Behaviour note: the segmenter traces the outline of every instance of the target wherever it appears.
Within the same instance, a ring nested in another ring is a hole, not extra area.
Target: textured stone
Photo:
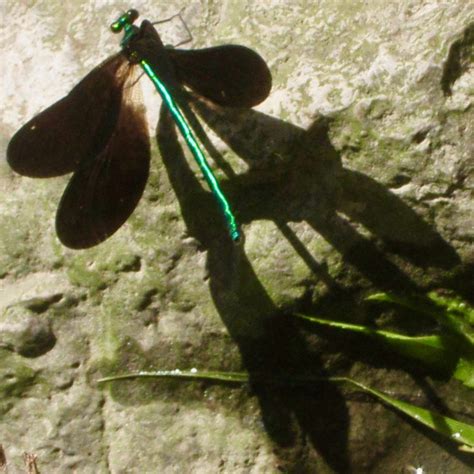
[[[373,312],[360,302],[371,291],[411,292],[442,288],[472,300],[474,292],[474,111],[473,38],[474,7],[471,1],[332,1],[281,0],[205,2],[190,0],[182,11],[196,47],[238,42],[255,49],[268,61],[273,75],[273,93],[254,111],[216,109],[204,103],[194,104],[213,146],[214,168],[236,210],[246,237],[240,248],[231,244],[221,225],[221,217],[195,165],[185,163],[168,135],[158,154],[154,139],[151,174],[145,194],[130,220],[105,243],[83,252],[62,248],[54,233],[54,214],[68,177],[36,181],[18,176],[0,161],[0,436],[11,472],[23,472],[22,452],[36,453],[39,472],[121,473],[188,472],[270,473],[277,472],[396,472],[422,466],[427,472],[469,472],[468,460],[448,442],[432,436],[377,403],[345,395],[337,386],[294,387],[266,386],[253,379],[250,388],[201,383],[132,380],[99,387],[95,381],[103,375],[153,369],[248,370],[272,375],[282,371],[327,375],[344,372],[403,399],[429,406],[435,398],[445,410],[472,416],[472,394],[455,383],[418,380],[411,371],[362,343],[307,334],[288,314],[298,310],[352,322],[373,322]],[[68,92],[79,79],[119,47],[107,26],[118,14],[116,2],[43,0],[34,2],[7,2],[3,5],[1,119],[3,148],[20,124]],[[177,13],[182,3],[141,1],[141,16],[155,20]],[[143,79],[143,94],[149,113],[150,130],[154,138],[159,104],[152,86]],[[418,331],[427,329],[422,321],[409,321]]]

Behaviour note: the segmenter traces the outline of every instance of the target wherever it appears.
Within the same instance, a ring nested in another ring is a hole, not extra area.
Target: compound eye
[[[118,20],[111,24],[110,28],[111,28],[112,32],[117,33],[121,32],[125,28],[133,24],[136,19],[137,19],[139,15],[138,11],[134,9],[130,9],[118,19]]]

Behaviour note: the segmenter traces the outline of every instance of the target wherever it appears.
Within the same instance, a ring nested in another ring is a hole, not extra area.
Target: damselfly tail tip
[[[230,235],[232,240],[235,245],[239,246],[239,247],[243,245],[244,241],[244,234],[239,230],[233,230]]]

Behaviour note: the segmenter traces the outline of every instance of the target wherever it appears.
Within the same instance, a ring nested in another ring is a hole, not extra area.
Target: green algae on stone
[[[118,273],[123,272],[136,272],[141,268],[140,257],[132,251],[125,247],[117,244],[113,247],[106,244],[104,246],[88,251],[75,254],[70,261],[67,273],[69,280],[73,285],[87,288],[93,293],[103,290],[118,279]]]
[[[104,276],[98,271],[88,270],[85,262],[81,262],[75,261],[70,267],[67,271],[67,275],[71,284],[77,286],[84,287],[88,289],[93,293],[95,293],[106,288],[108,282],[104,280]]]
[[[23,361],[25,359],[5,349],[0,348],[0,408],[8,398],[21,396],[31,388],[35,383],[37,375],[36,371]]]
[[[18,219],[12,216],[2,216],[2,223],[0,226],[0,278],[4,278],[7,274],[22,275],[30,272],[30,265],[26,255],[28,255],[30,248],[30,244],[28,240],[29,232],[28,227],[17,223]]]

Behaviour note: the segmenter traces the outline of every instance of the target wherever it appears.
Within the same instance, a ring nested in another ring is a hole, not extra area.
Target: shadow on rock
[[[305,221],[340,253],[345,263],[364,281],[367,288],[396,292],[424,292],[431,281],[436,281],[436,271],[431,280],[423,274],[427,271],[452,269],[461,262],[453,248],[429,225],[399,198],[367,175],[343,168],[340,157],[328,138],[329,120],[319,118],[308,131],[254,111],[213,109],[203,102],[195,101],[194,107],[214,132],[247,163],[248,171],[237,176],[214,147],[191,110],[184,106],[185,114],[212,159],[230,179],[222,184],[223,190],[238,211],[238,220],[244,224],[261,219],[272,220],[311,271],[316,279],[327,287],[329,301],[345,300],[347,307],[356,305],[353,293],[344,280],[331,277],[325,265],[312,255],[288,224]],[[275,375],[293,373],[326,376],[320,357],[299,329],[274,303],[259,280],[241,245],[235,245],[229,238],[221,215],[211,194],[203,188],[187,164],[168,113],[162,109],[157,136],[158,145],[170,180],[179,202],[189,234],[198,240],[207,254],[207,264],[213,301],[229,333],[238,346],[244,369],[252,375],[251,386],[259,401],[266,430],[275,442],[283,471],[304,472],[312,467],[306,439],[336,472],[349,472],[348,435],[348,414],[344,398],[336,385],[322,384],[310,390],[262,383],[257,374]],[[308,310],[308,303],[302,300],[293,310]],[[422,269],[423,281],[416,281],[414,277]]]

